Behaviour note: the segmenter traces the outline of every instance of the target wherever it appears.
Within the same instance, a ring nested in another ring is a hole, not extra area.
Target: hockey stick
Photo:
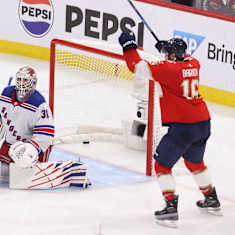
[[[14,77],[10,77],[8,81],[8,86],[10,86],[12,82],[13,78]]]
[[[160,41],[156,35],[148,24],[140,13],[132,2],[131,0],[127,0],[135,11],[142,21],[147,28],[153,36],[158,43]]]

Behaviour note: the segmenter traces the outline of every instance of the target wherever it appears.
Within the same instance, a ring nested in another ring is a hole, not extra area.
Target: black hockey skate
[[[164,201],[166,202],[166,206],[163,210],[155,211],[154,215],[157,223],[165,226],[170,227],[176,228],[177,226],[176,221],[178,221],[178,209],[177,211],[178,203],[178,195],[175,195],[172,200],[168,201],[169,200]]]
[[[216,191],[214,187],[211,190],[210,194],[206,195],[204,200],[200,200],[196,202],[196,204],[201,211],[210,213],[211,214],[220,216],[222,215],[220,205],[220,203],[217,197]]]

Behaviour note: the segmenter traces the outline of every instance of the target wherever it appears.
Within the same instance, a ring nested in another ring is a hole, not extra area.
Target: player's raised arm
[[[131,72],[135,72],[135,68],[136,64],[141,61],[141,59],[137,51],[136,52],[137,47],[135,35],[133,32],[127,31],[123,31],[119,38],[119,42],[122,47],[123,51],[123,55],[126,61],[127,65]]]
[[[135,79],[139,80],[152,78],[156,81],[160,83],[162,90],[162,96],[160,97],[161,119],[163,125],[169,127],[166,135],[163,136],[153,155],[155,162],[155,171],[166,205],[164,209],[155,211],[154,215],[158,223],[162,223],[171,226],[176,226],[175,221],[179,220],[178,211],[178,194],[176,194],[176,186],[172,170],[178,160],[183,157],[186,166],[192,174],[199,189],[204,196],[204,200],[198,200],[196,204],[200,209],[220,216],[220,203],[214,186],[213,185],[210,175],[204,162],[204,154],[208,138],[210,137],[210,114],[208,109],[206,103],[198,93],[200,64],[197,59],[186,56],[187,45],[182,38],[173,38],[167,41],[159,41],[155,46],[164,56],[164,60],[157,64],[153,64],[147,63],[141,59],[136,49],[135,39],[132,33],[123,32],[118,40],[123,48],[124,55],[128,68],[135,73]],[[146,72],[149,68],[151,75]],[[159,115],[158,111],[155,115]]]

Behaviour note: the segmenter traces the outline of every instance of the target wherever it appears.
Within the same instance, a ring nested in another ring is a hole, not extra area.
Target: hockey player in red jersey
[[[207,106],[205,102],[198,92],[200,64],[198,60],[185,55],[187,47],[186,43],[181,39],[177,38],[173,38],[168,41],[160,41],[156,44],[156,48],[165,56],[165,60],[160,62],[152,63],[142,60],[138,53],[134,34],[131,32],[124,31],[119,38],[119,42],[123,49],[123,55],[129,70],[135,74],[135,80],[151,79],[157,82],[161,85],[163,95],[160,99],[160,103],[162,115],[162,121],[163,125],[168,126],[168,133],[164,135],[159,144],[154,155],[155,163],[155,169],[159,184],[167,206],[162,210],[156,211],[155,216],[157,220],[178,220],[178,195],[175,194],[175,182],[172,173],[172,168],[182,156],[186,166],[192,174],[199,188],[205,197],[205,200],[199,200],[196,204],[198,207],[206,210],[216,211],[220,211],[220,203],[217,197],[215,188],[212,184],[211,179],[206,166],[204,163],[203,158],[207,141],[210,135],[210,115]]]

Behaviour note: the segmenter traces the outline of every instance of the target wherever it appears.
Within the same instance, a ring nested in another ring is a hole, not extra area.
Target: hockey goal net
[[[49,103],[55,119],[55,144],[60,143],[64,143],[92,141],[115,141],[122,142],[124,133],[122,124],[121,123],[123,119],[133,120],[138,119],[136,116],[137,100],[130,95],[133,83],[134,74],[129,71],[122,56],[122,48],[118,45],[113,45],[105,43],[89,41],[71,41],[56,39],[52,39],[51,44],[50,67],[50,80]],[[150,81],[148,87],[148,107],[146,153],[146,175],[152,175],[152,156],[159,141],[163,134],[161,123],[161,118],[159,104],[159,99],[154,82]],[[155,61],[160,59],[152,55],[139,51],[143,58],[150,61]]]

